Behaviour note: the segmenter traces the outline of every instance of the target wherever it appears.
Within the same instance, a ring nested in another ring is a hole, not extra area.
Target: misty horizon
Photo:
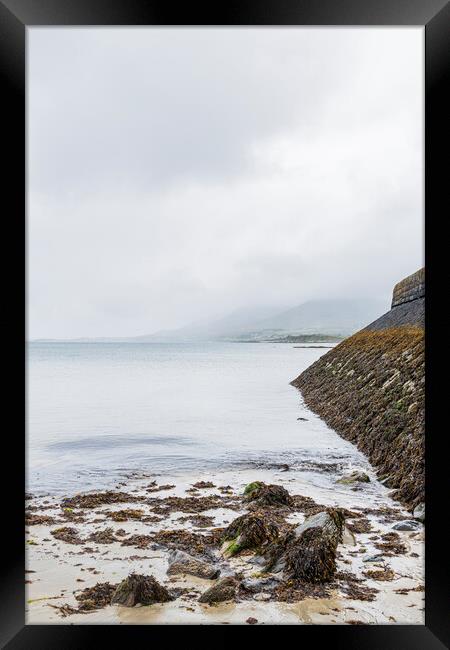
[[[240,310],[268,308],[281,312],[314,300],[368,299],[389,302],[395,283],[423,266],[423,32],[420,28],[334,29],[282,28],[236,29],[29,28],[28,33],[28,309],[28,336],[31,340],[140,336],[214,321]]]

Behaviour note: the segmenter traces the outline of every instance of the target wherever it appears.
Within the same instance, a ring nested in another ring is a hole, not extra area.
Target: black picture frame
[[[25,606],[23,520],[25,465],[24,411],[25,407],[25,340],[26,217],[25,58],[26,28],[39,25],[181,25],[232,25],[425,26],[425,255],[427,271],[426,326],[426,397],[427,401],[426,488],[427,529],[426,558],[425,625],[315,626],[296,626],[295,633],[301,643],[332,643],[334,648],[435,650],[450,646],[448,552],[448,538],[444,534],[447,510],[441,495],[446,495],[447,461],[445,420],[446,412],[446,383],[442,379],[448,366],[448,354],[443,343],[450,323],[443,315],[446,295],[446,240],[441,234],[448,198],[448,117],[450,113],[446,92],[450,87],[450,4],[443,0],[261,0],[251,3],[232,0],[215,7],[206,8],[188,3],[176,8],[173,4],[145,0],[0,0],[0,65],[3,117],[3,157],[7,165],[3,174],[4,228],[3,251],[9,253],[9,260],[3,275],[6,344],[8,397],[3,410],[10,415],[10,424],[4,428],[3,467],[11,469],[10,478],[4,480],[3,541],[7,543],[3,553],[0,607],[0,644],[13,650],[20,648],[83,648],[105,643],[116,646],[141,640],[168,643],[175,630],[204,635],[212,631],[217,644],[217,636],[210,626],[129,626],[79,625],[25,625]],[[257,626],[241,626],[238,632],[246,637],[274,632],[279,636],[288,626]],[[227,643],[233,627],[221,627],[220,641]]]

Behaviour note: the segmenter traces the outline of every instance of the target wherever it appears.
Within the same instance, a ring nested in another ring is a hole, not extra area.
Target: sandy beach
[[[300,473],[285,467],[210,473],[206,476],[167,476],[132,478],[117,485],[115,492],[122,495],[119,503],[101,503],[110,492],[94,493],[91,501],[82,498],[66,501],[56,497],[36,497],[27,500],[27,530],[26,623],[83,624],[104,623],[137,624],[190,623],[235,624],[253,623],[344,624],[424,624],[424,528],[420,523],[414,531],[394,531],[392,527],[412,516],[389,497],[388,492],[371,473],[370,482],[346,485],[336,483],[334,490],[315,487]],[[252,581],[261,575],[254,551],[244,551],[236,557],[224,559],[220,552],[220,534],[229,523],[249,509],[242,496],[246,484],[255,481],[284,486],[294,498],[296,504],[281,514],[287,526],[301,523],[312,512],[334,506],[346,509],[344,536],[337,550],[336,574],[332,583],[312,586],[302,592],[281,580],[273,587],[251,587]],[[132,572],[153,576],[172,593],[173,601],[146,606],[126,607],[98,602],[94,609],[83,610],[77,597],[87,588],[106,584],[117,585]],[[177,547],[220,568],[220,577],[235,575],[241,584],[233,601],[210,605],[198,603],[198,599],[215,581],[187,575],[168,575],[169,553]],[[212,486],[193,488],[200,481]]]

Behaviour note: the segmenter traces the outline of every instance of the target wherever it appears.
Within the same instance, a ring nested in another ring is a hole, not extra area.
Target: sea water
[[[112,487],[120,479],[134,474],[150,476],[192,473],[237,467],[286,464],[308,474],[311,481],[322,482],[330,476],[352,467],[367,467],[367,462],[354,446],[342,439],[304,406],[300,393],[288,383],[328,350],[315,347],[298,347],[284,343],[242,343],[232,342],[154,343],[32,342],[27,347],[27,489],[32,492],[54,494]]]

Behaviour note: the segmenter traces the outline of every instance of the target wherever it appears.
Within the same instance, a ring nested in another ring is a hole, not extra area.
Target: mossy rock
[[[279,531],[278,526],[269,520],[266,516],[256,513],[248,513],[239,517],[232,522],[224,532],[222,537],[223,543],[221,551],[225,557],[231,557],[246,549],[252,549],[256,550],[265,544],[272,541],[278,537]]]
[[[244,492],[244,496],[249,496],[264,485],[265,484],[259,481],[255,481],[255,482],[250,483],[245,487]]]
[[[247,501],[251,501],[258,506],[287,506],[291,507],[293,504],[293,500],[288,491],[283,486],[270,484],[270,486],[262,482],[255,482],[246,487],[252,486],[245,495]]]
[[[342,477],[335,482],[340,483],[338,484],[348,485],[361,482],[365,483],[370,482],[370,477],[366,473],[362,472],[355,471],[350,474]]]

